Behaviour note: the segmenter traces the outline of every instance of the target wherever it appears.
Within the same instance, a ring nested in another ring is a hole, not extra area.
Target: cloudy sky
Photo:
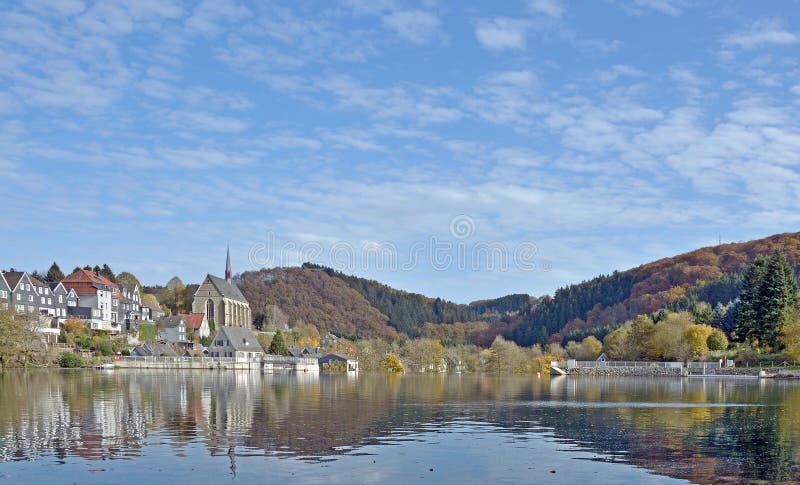
[[[566,284],[723,241],[740,241],[799,229],[800,214],[800,4],[796,1],[603,0],[574,2],[555,0],[475,2],[351,0],[314,2],[164,1],[6,0],[0,16],[0,170],[4,184],[0,268],[44,269],[56,259],[66,272],[74,266],[107,262],[113,269],[134,271],[145,284],[165,283],[174,274],[192,283],[208,272],[223,274],[226,243],[230,242],[234,272],[312,260],[407,289],[460,301],[520,292],[542,295]]]

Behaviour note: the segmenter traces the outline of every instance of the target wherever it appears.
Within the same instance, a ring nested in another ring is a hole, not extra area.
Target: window
[[[40,304],[43,305],[45,304],[45,299],[44,297],[40,297]]]
[[[28,298],[29,302],[33,302],[34,300],[34,299],[33,295],[29,295]]]
[[[16,296],[17,301],[21,301],[22,297],[21,299],[22,295],[18,293]]]
[[[63,303],[63,295],[59,295],[58,299],[59,303]]]
[[[31,286],[30,284],[26,284],[25,287],[26,287],[26,291],[31,291]]]
[[[47,299],[48,305],[52,305],[52,298],[48,297]]]

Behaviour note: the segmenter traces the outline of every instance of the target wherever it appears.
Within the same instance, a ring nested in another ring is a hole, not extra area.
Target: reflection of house
[[[192,314],[178,314],[186,320],[187,328],[201,338],[210,336],[210,329],[208,321],[204,313],[194,313]]]
[[[233,281],[230,264],[230,254],[228,250],[225,279],[210,275],[206,277],[195,293],[192,308],[192,313],[205,313],[207,319],[218,327],[225,326],[233,326],[251,328],[252,318],[249,303]]]
[[[358,362],[356,359],[340,354],[330,353],[318,358],[320,370],[324,370],[329,367],[334,366],[346,366],[345,369],[349,372],[358,372]]]
[[[242,327],[238,327],[222,326],[214,337],[208,351],[210,357],[234,357],[239,361],[246,361],[250,359],[261,357],[264,353],[263,350],[256,337],[250,329]]]
[[[175,315],[176,316],[163,317],[158,323],[158,340],[164,342],[182,345],[186,345],[188,343],[187,334],[187,327],[186,320],[183,316]]]

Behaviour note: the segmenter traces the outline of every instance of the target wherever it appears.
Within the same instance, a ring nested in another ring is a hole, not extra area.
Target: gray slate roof
[[[237,286],[233,283],[221,278],[209,274],[208,277],[217,289],[224,297],[239,301],[244,303],[248,303],[246,299]]]
[[[179,356],[172,347],[166,344],[146,342],[134,349],[133,354],[140,356]]]
[[[14,271],[4,272],[4,277],[10,288],[12,290],[15,288],[24,275],[24,272]]]
[[[159,328],[168,328],[177,327],[182,321],[186,322],[186,318],[175,315],[161,318],[158,322]]]
[[[237,351],[246,351],[250,352],[259,351],[263,352],[262,348],[253,332],[247,328],[243,327],[225,326],[220,326],[218,334],[214,338],[216,341],[222,334],[229,341],[229,345]]]

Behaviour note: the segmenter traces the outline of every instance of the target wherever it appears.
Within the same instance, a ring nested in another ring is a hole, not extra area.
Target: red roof
[[[187,327],[197,330],[200,328],[204,319],[205,315],[204,313],[195,313],[191,314],[180,314],[178,315],[186,320]]]
[[[74,289],[77,294],[96,294],[98,289],[96,285],[102,285],[111,287],[112,294],[112,298],[119,298],[120,294],[119,287],[104,277],[88,270],[79,269],[61,281],[66,289]]]

